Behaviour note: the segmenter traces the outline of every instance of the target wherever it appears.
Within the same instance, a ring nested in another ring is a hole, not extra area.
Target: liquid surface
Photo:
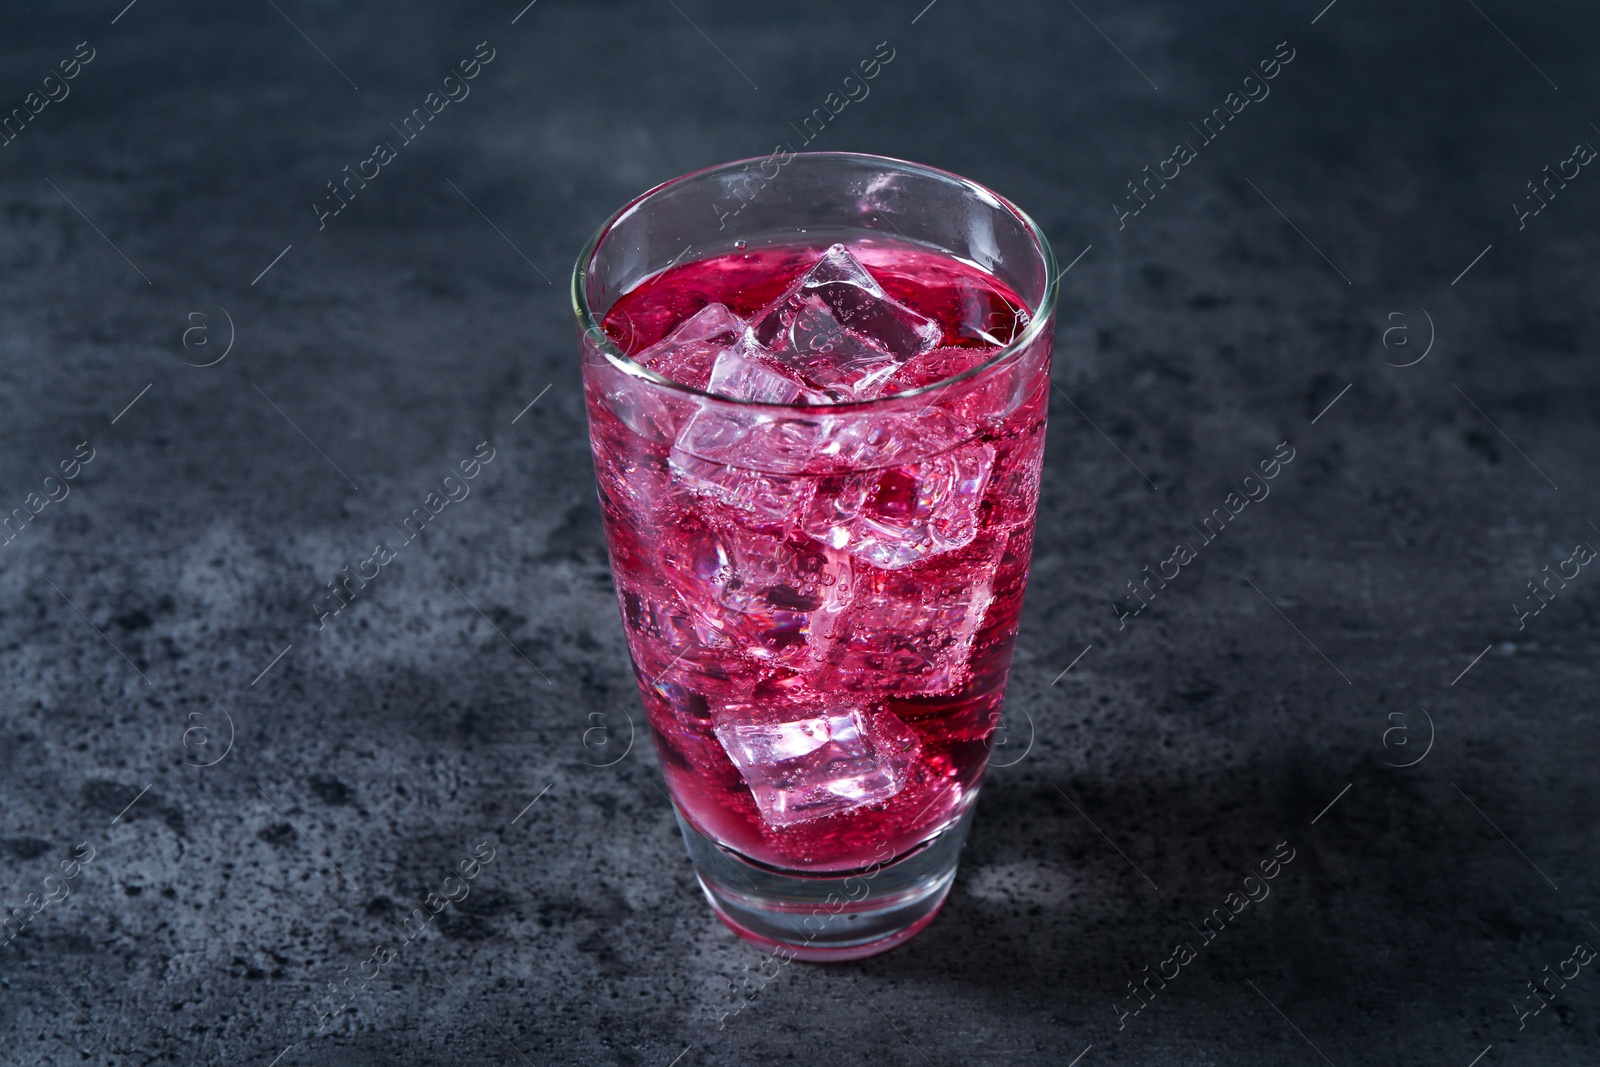
[[[756,861],[788,869],[850,870],[904,854],[964,814],[980,782],[1007,677],[1027,573],[1044,431],[1049,350],[948,386],[950,405],[894,420],[857,408],[830,415],[827,404],[868,388],[881,396],[941,380],[987,360],[1027,322],[1017,295],[977,268],[923,250],[853,244],[833,275],[815,268],[829,250],[809,245],[730,254],[669,269],[624,296],[605,318],[605,329],[621,348],[668,376],[702,389],[716,374],[742,387],[798,391],[816,418],[777,422],[783,448],[772,447],[772,420],[652,407],[668,389],[633,379],[586,378],[599,487],[623,623],[663,770],[683,814],[710,837]],[[791,348],[777,363],[749,335]]]
[[[919,361],[897,380],[898,391],[928,385],[978,365],[1018,334],[1028,320],[1023,300],[996,278],[974,266],[944,256],[898,246],[853,245],[847,250],[892,301],[930,321],[939,329],[932,347],[941,359]],[[605,317],[603,326],[608,336],[631,357],[638,358],[706,307],[719,303],[740,319],[756,320],[827,253],[818,246],[785,246],[720,256],[669,269],[625,294]],[[656,365],[646,359],[646,365],[682,383],[706,389],[705,373],[673,373],[682,368]]]

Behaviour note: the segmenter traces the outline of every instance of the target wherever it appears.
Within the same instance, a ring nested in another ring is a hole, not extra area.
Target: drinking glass
[[[841,961],[887,951],[930,923],[950,890],[998,724],[1028,571],[1043,449],[1057,284],[1054,256],[1042,231],[1012,203],[972,181],[924,165],[857,153],[783,153],[694,172],[647,191],[608,219],[580,254],[572,282],[592,447],[613,575],[635,674],[674,811],[700,884],[716,914],[740,935],[788,958]],[[838,242],[872,263],[937,260],[979,270],[1013,295],[1021,313],[974,328],[997,347],[982,363],[944,380],[882,398],[813,405],[732,400],[667,378],[630,357],[640,352],[627,321],[607,323],[608,312],[637,287],[709,258],[827,247]]]

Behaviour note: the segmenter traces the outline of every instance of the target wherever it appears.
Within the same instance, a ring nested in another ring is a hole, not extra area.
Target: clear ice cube
[[[683,425],[669,457],[670,468],[679,481],[694,492],[770,520],[781,520],[802,510],[812,489],[810,481],[767,471],[787,456],[795,470],[801,468],[815,446],[816,424],[806,419],[777,417],[754,411],[726,409],[709,405],[700,407]],[[797,383],[757,349],[747,334],[716,356],[706,391],[735,399],[782,404],[826,404],[827,396]]]
[[[718,352],[711,370],[707,392],[737,400],[779,404],[826,404],[830,399],[819,390],[810,388],[793,370],[775,360],[756,345],[748,332],[740,336],[737,343]]]
[[[700,496],[753,515],[760,521],[779,522],[789,520],[804,509],[814,488],[813,481],[804,477],[770,473],[704,459],[678,449],[669,454],[669,468],[685,487]]]
[[[634,361],[673,381],[705,390],[713,374],[715,364],[721,354],[737,344],[746,331],[747,323],[720,303],[711,303],[676,327],[668,336],[634,356]]]
[[[981,341],[985,344],[997,348],[1010,344],[1021,334],[1031,320],[1026,309],[1015,307],[990,289],[963,285],[960,293],[957,332],[959,336]]]
[[[942,336],[939,325],[891,299],[861,263],[840,244],[833,245],[785,295],[754,318],[749,335],[760,348],[790,368],[809,386],[836,400],[856,400],[874,397],[904,361],[931,349]]]
[[[713,732],[748,786],[762,818],[773,828],[781,829],[890,799],[908,783],[910,771],[921,752],[917,735],[891,712],[819,703],[809,708],[774,709],[766,706],[730,704],[716,712]]]
[[[678,483],[697,495],[751,515],[761,522],[794,525],[805,512],[815,488],[815,479],[804,474],[815,460],[832,420],[809,418],[751,418],[735,413],[701,410],[686,423],[668,457],[668,468]]]
[[[834,245],[778,300],[758,314],[738,338],[716,352],[704,389],[734,400],[793,406],[801,410],[787,413],[702,403],[676,434],[671,464],[675,476],[694,491],[767,519],[794,519],[809,501],[809,488],[795,485],[787,476],[816,470],[815,460],[835,469],[855,465],[881,466],[909,447],[948,447],[967,434],[950,434],[949,420],[934,412],[887,413],[875,420],[853,411],[830,416],[826,406],[836,401],[877,396],[901,367],[932,350],[940,336],[940,326],[894,301],[842,245]],[[687,322],[679,331],[695,337],[715,330],[714,343],[723,344],[737,318],[717,304],[699,313],[707,320],[693,332]]]
[[[952,395],[944,401],[951,413],[970,423],[996,422],[1010,415],[1031,396],[1032,391],[1043,387],[1047,378],[1038,373],[1037,358],[1026,356],[982,372],[952,390]],[[893,394],[932,385],[975,369],[997,355],[1001,349],[991,346],[937,348],[906,361],[886,383],[882,392]]]
[[[835,549],[842,550],[874,566],[890,570],[906,567],[932,556],[964,547],[975,538],[979,523],[979,506],[996,454],[988,443],[972,442],[938,455],[900,466],[822,478],[802,524],[805,532]]]
[[[694,632],[688,611],[679,598],[669,591],[644,582],[633,582],[625,584],[619,583],[618,596],[627,638],[640,669],[652,673],[666,669],[667,663],[680,661],[705,645]],[[658,656],[664,661],[658,664],[652,661]]]
[[[810,541],[766,534],[736,526],[724,528],[686,516],[664,547],[665,577],[678,591],[700,644],[733,649],[747,659],[761,664],[793,666],[820,661],[824,652],[820,636],[848,600],[852,577],[847,559]]]
[[[992,346],[972,347],[937,347],[912,357],[900,365],[887,384],[886,392],[894,393],[929,386],[971,370],[996,355],[1000,349]]]
[[[950,565],[934,571],[881,571],[858,573],[850,605],[819,635],[827,658],[815,676],[817,685],[841,691],[861,690],[923,695],[953,692],[969,680],[969,662],[974,640],[993,601],[996,572],[1006,549],[1007,536],[1002,534],[962,549]]]

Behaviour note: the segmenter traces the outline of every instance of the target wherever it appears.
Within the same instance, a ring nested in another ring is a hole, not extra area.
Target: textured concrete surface
[[[605,2],[332,5],[101,1],[9,6],[0,17],[0,109],[25,108],[0,149],[0,507],[39,513],[0,552],[0,895],[24,915],[0,941],[0,1063],[551,1064],[862,1063],[1593,1064],[1600,1055],[1600,978],[1573,947],[1596,944],[1595,660],[1600,572],[1571,560],[1580,541],[1598,546],[1595,241],[1600,181],[1572,157],[1577,142],[1599,143],[1593,14],[1579,4],[1080,4]],[[1036,213],[1067,265],[1036,560],[1001,751],[948,909],[910,946],[861,964],[773,969],[714,922],[692,882],[640,721],[600,539],[563,278],[580,244],[609,209],[658,180],[720,160],[768,153],[886,40],[895,57],[811,145],[915,158],[981,179]],[[486,441],[493,460],[336,615],[324,584],[361,561]],[[1286,440],[1295,458],[1137,614],[1128,592]],[[395,129],[482,42],[491,58],[411,143]],[[1291,57],[1209,144],[1196,129],[1279,46]],[[326,185],[384,141],[399,147],[338,215]],[[1292,853],[1258,903],[1231,896],[1283,842]],[[395,931],[429,895],[462,891],[414,939]],[[1136,216],[1126,183],[1179,169]],[[1527,589],[1546,567],[1578,572],[1545,603]],[[1128,983],[1177,970],[1145,1008]],[[1197,927],[1217,907],[1239,913],[1209,942]],[[71,82],[44,80],[88,42]]]

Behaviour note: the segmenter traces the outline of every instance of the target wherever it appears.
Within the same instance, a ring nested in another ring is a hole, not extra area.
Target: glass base
[[[738,936],[790,958],[811,962],[837,962],[874,956],[905,942],[933,920],[949,892],[975,808],[973,804],[958,821],[910,853],[888,863],[860,871],[813,875],[779,871],[753,862],[720,845],[690,825],[673,806],[701,887],[715,912]]]

